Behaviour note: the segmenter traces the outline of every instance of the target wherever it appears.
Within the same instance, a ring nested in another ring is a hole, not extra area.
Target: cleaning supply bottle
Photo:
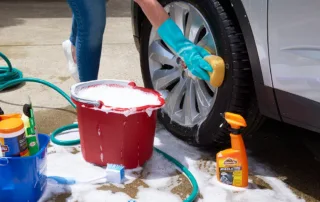
[[[33,129],[30,124],[30,118],[24,114],[22,115],[22,119],[24,123],[24,128],[26,136],[27,145],[28,145],[29,152],[31,156],[36,154],[39,150],[39,146],[37,137],[34,130]]]
[[[24,105],[23,108],[23,114],[22,119],[24,122],[26,136],[28,147],[30,154],[30,155],[34,155],[39,151],[39,147],[38,136],[35,126],[35,120],[31,102],[29,97],[29,103]]]
[[[231,144],[232,148],[221,151],[217,153],[216,157],[217,167],[216,171],[218,180],[219,181],[225,184],[230,185],[237,187],[243,187],[243,188],[248,186],[248,162],[244,142],[242,138],[241,131],[242,128],[247,126],[245,119],[240,115],[228,112],[224,114],[225,121],[226,120],[230,127],[229,126],[231,140]]]
[[[0,115],[0,141],[2,153],[3,158],[4,157],[22,157],[29,156],[29,151],[27,145],[25,134],[23,121],[21,119],[21,115],[19,114],[9,114],[7,115]]]

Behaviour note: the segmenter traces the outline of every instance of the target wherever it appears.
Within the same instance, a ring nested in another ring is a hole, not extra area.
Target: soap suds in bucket
[[[133,108],[140,107],[148,105],[159,105],[160,102],[157,96],[153,94],[144,92],[138,89],[134,89],[130,87],[120,87],[104,85],[99,85],[101,86],[92,87],[84,89],[78,92],[78,96],[83,99],[92,100],[98,100],[103,101],[104,105],[116,108]]]

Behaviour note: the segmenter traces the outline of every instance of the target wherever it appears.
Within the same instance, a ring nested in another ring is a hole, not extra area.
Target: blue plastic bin
[[[35,202],[39,200],[46,188],[47,184],[47,178],[46,174],[47,168],[46,158],[47,154],[47,146],[50,140],[49,136],[43,134],[39,134],[39,140],[40,148],[39,152],[35,155],[27,157],[18,157],[0,158],[0,202]]]

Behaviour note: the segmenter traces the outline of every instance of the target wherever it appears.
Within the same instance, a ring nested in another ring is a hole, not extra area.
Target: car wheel
[[[171,133],[179,138],[184,140],[193,145],[203,147],[210,146],[214,143],[229,143],[227,126],[221,114],[227,111],[238,113],[244,116],[247,120],[248,124],[247,131],[251,131],[261,122],[257,120],[260,116],[254,97],[254,89],[250,65],[244,41],[241,33],[222,6],[215,0],[184,0],[180,1],[170,0],[159,0],[171,17],[181,29],[187,38],[196,44],[205,48],[213,54],[219,55],[224,59],[226,66],[225,79],[222,85],[218,88],[214,88],[207,82],[197,79],[191,76],[189,71],[181,65],[179,56],[175,55],[158,36],[155,28],[151,26],[150,22],[145,18],[141,27],[140,50],[140,58],[143,80],[146,87],[155,89],[161,92],[166,99],[166,104],[163,109],[159,112],[159,120]]]

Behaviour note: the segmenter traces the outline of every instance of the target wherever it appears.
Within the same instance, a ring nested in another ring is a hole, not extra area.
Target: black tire
[[[244,134],[252,133],[261,123],[262,119],[257,106],[255,98],[254,86],[252,76],[250,65],[246,48],[241,32],[234,22],[229,18],[227,13],[217,0],[182,0],[191,4],[197,8],[207,20],[212,30],[215,30],[214,37],[216,39],[219,55],[225,60],[226,66],[226,73],[223,85],[219,88],[214,107],[200,127],[196,126],[192,128],[185,127],[178,124],[171,120],[169,116],[163,112],[159,113],[159,120],[166,128],[170,132],[177,137],[195,146],[203,147],[212,146],[213,143],[219,143],[224,146],[230,142],[229,137],[229,133],[227,129],[227,125],[220,114],[227,111],[241,114],[246,118],[248,126],[244,132]],[[141,30],[140,47],[140,55],[141,69],[145,87],[153,88],[149,70],[148,53],[149,36],[151,29],[151,23],[145,18],[142,24]],[[176,0],[158,0],[163,6]]]

